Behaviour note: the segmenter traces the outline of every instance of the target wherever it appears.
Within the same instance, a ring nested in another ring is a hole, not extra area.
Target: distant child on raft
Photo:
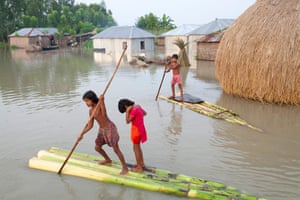
[[[89,123],[87,125],[77,139],[78,142],[83,138],[84,134],[90,130],[93,126],[95,119],[99,125],[99,130],[98,135],[95,141],[95,150],[103,156],[104,160],[100,161],[99,164],[103,165],[107,165],[112,163],[112,161],[105,151],[103,150],[102,146],[105,144],[113,148],[114,152],[116,153],[122,165],[122,169],[120,173],[122,175],[126,174],[128,171],[124,157],[118,145],[119,137],[118,131],[114,123],[108,118],[104,101],[104,95],[101,95],[99,100],[94,92],[90,90],[85,93],[82,98],[88,107],[90,107],[89,113],[90,117],[95,110],[94,119]],[[95,112],[97,104],[100,100],[98,108]]]
[[[183,95],[182,82],[180,74],[180,66],[177,61],[178,60],[178,56],[177,54],[173,54],[171,58],[171,61],[166,63],[166,68],[167,66],[166,72],[170,72],[171,69],[173,73],[173,75],[171,83],[172,92],[172,96],[168,97],[171,99],[174,99],[175,97],[175,84],[178,84],[179,90],[180,88],[180,93],[181,101],[183,101]]]
[[[142,149],[141,148],[141,143],[145,143],[147,139],[147,135],[146,130],[144,124],[144,117],[147,113],[146,112],[141,106],[137,105],[132,101],[128,99],[121,99],[118,104],[119,111],[122,113],[126,113],[126,122],[128,125],[131,121],[131,138],[133,145],[133,149],[135,154],[136,160],[136,166],[131,170],[134,172],[142,172],[144,167],[145,167]]]

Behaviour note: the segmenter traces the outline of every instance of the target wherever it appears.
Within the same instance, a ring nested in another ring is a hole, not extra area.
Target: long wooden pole
[[[113,73],[102,94],[103,96],[106,93],[116,73],[119,68],[121,62],[127,48],[127,46],[125,46],[117,64]],[[61,173],[64,167],[68,161],[78,144],[79,142],[77,139],[76,141],[72,148],[70,152],[63,163],[58,172],[58,174],[62,174]],[[85,129],[88,125],[93,119],[96,112],[97,111],[100,104],[98,101],[96,108],[95,108],[86,124],[80,133],[81,135]],[[99,97],[100,98],[101,94]]]
[[[161,80],[157,94],[155,98],[156,102],[157,101],[160,91],[160,90],[162,86],[162,84],[164,80],[167,68],[167,65],[165,65],[164,72]]]

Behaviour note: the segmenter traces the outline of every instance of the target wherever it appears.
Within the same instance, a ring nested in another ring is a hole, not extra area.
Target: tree
[[[22,0],[1,0],[0,3],[0,40],[5,41],[7,40],[8,35],[12,32],[17,28],[21,26],[22,10],[24,7],[24,1]]]
[[[8,35],[17,30],[24,27],[54,27],[58,28],[59,32],[63,33],[67,32],[73,34],[83,33],[87,31],[98,30],[102,30],[106,28],[117,24],[116,23],[112,16],[112,12],[106,8],[106,4],[103,0],[98,4],[92,4],[88,5],[84,3],[74,4],[75,0],[0,0],[0,41],[7,41]]]
[[[175,28],[177,27],[173,24],[173,20],[170,17],[165,14],[163,14],[162,18],[160,18],[156,16],[152,13],[150,13],[143,16],[139,17],[136,23],[136,26],[140,28],[144,29],[155,34],[160,34],[162,33],[170,30]]]

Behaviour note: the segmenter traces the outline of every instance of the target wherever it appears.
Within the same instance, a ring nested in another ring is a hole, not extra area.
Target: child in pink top
[[[146,113],[141,106],[137,105],[132,101],[128,99],[121,99],[118,104],[119,110],[122,114],[126,112],[126,122],[127,124],[131,122],[131,139],[133,143],[133,147],[136,159],[137,165],[136,163],[136,167],[132,168],[132,171],[137,172],[142,172],[145,165],[144,164],[143,154],[140,143],[143,143],[147,141],[147,135],[146,130],[144,124],[144,117]]]

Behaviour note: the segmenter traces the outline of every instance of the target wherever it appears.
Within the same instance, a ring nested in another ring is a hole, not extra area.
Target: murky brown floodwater
[[[120,145],[128,162],[134,162],[134,157],[129,136],[129,126],[125,124],[124,116],[117,111],[117,103],[120,97],[132,98],[147,110],[148,114],[145,120],[149,138],[148,142],[143,146],[146,164],[165,169],[225,183],[239,188],[253,194],[276,200],[288,199],[295,200],[300,197],[300,107],[267,105],[230,96],[223,93],[214,75],[213,63],[200,62],[197,69],[183,70],[184,90],[189,93],[233,110],[254,125],[263,129],[265,133],[259,133],[247,128],[206,117],[181,107],[162,101],[154,101],[163,70],[161,66],[151,66],[147,68],[138,68],[122,64],[106,95],[106,102],[110,118],[117,124],[121,135]],[[58,176],[54,174],[27,168],[28,160],[40,150],[55,146],[70,149],[88,117],[88,111],[80,96],[87,90],[93,89],[99,94],[104,88],[114,69],[115,64],[100,64],[98,55],[83,54],[76,51],[59,51],[30,54],[18,50],[9,54],[0,52],[0,153],[0,200],[27,199],[65,199],[102,199],[106,200],[133,199],[139,200],[150,199],[185,199],[158,193],[144,191],[117,185],[102,183],[69,176]],[[93,149],[96,129],[93,129],[78,146],[77,151],[96,154]],[[170,95],[170,74],[168,74],[160,93]],[[109,154],[116,160],[116,157],[111,149],[106,148]]]

